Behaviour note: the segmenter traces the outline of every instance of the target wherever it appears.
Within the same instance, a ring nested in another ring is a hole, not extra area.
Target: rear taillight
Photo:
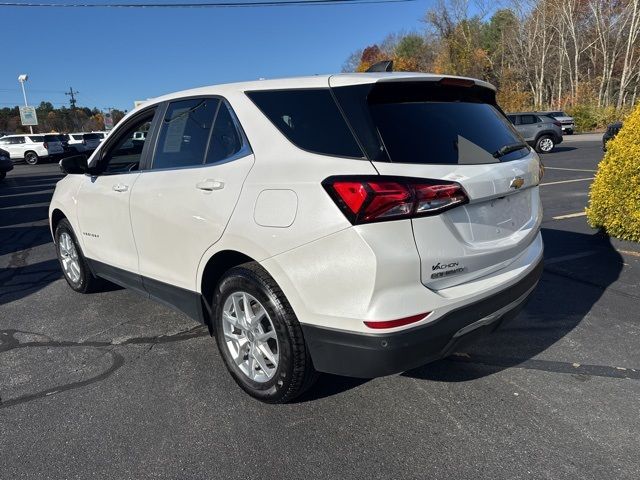
[[[454,207],[468,202],[468,198],[461,185],[455,182],[440,180],[402,177],[373,176],[347,176],[343,177],[330,177],[323,182],[323,186],[352,224],[358,224],[425,216],[434,215]]]
[[[49,147],[47,142],[44,142],[43,145],[45,149],[48,149]]]
[[[555,126],[562,127],[562,124],[560,122],[556,121],[553,122],[553,123]]]

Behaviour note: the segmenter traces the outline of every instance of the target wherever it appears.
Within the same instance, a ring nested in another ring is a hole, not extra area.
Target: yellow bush
[[[626,240],[640,242],[640,105],[626,119],[623,128],[616,137],[607,143],[607,152],[604,159],[600,163],[595,179],[590,190],[590,199],[587,214],[589,222],[593,227],[602,227],[609,235]]]

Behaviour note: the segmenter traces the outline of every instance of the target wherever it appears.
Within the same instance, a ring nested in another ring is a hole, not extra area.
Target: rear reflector
[[[377,176],[346,176],[342,177],[330,177],[322,183],[325,189],[352,224],[358,224],[434,215],[454,207],[468,202],[468,198],[461,185],[452,181],[401,177]]]
[[[364,321],[364,324],[368,327],[374,329],[386,329],[399,327],[418,322],[428,316],[432,312],[428,312],[420,314],[395,320],[381,321]]]

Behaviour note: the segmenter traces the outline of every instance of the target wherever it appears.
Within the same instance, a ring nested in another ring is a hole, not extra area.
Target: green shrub
[[[601,107],[586,105],[577,105],[566,112],[574,118],[577,132],[590,132],[596,130],[604,130],[608,125],[617,121],[621,121],[629,112],[629,110],[616,110],[614,106],[606,107]]]
[[[591,186],[589,206],[586,211],[590,226],[602,228],[612,236],[626,240],[640,242],[640,105],[627,118],[621,131],[614,139],[608,142],[606,155],[600,163],[595,179]]]

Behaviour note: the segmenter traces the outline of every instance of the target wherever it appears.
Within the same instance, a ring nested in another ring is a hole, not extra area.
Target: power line
[[[0,2],[0,7],[52,8],[231,8],[264,7],[339,5],[373,4],[390,3],[404,3],[418,1],[416,0],[287,0],[258,0],[254,1],[224,2],[188,3],[120,3],[116,4],[96,3],[30,3],[8,2]]]

